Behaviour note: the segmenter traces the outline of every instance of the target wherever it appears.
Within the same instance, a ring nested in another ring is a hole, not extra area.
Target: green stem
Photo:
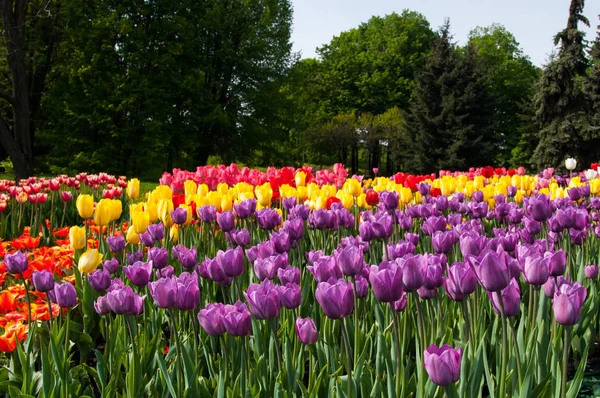
[[[346,364],[348,376],[347,384],[348,392],[348,398],[352,398],[352,371],[350,357],[350,350],[349,339],[347,333],[345,329],[345,322],[342,318],[341,327],[344,343],[346,354]]]
[[[564,333],[563,356],[563,360],[562,379],[561,394],[561,398],[565,398],[567,390],[567,367],[568,363],[569,341],[569,327],[564,325]]]
[[[175,323],[175,312],[173,309],[171,312],[171,319],[172,331],[175,339],[177,354],[177,359],[179,371],[177,383],[178,393],[179,396],[183,396],[183,392],[182,383],[184,375],[183,362],[181,352],[181,343],[178,332],[177,327]]]
[[[136,364],[137,364],[140,357],[139,356],[137,346],[135,340],[135,336],[132,329],[131,325],[131,321],[133,321],[133,317],[128,316],[125,320],[129,333],[132,345],[133,353],[133,359],[131,362],[133,369],[128,371],[133,371],[135,375],[137,372],[137,368]],[[137,382],[134,387],[134,388],[138,389]],[[134,396],[137,396],[137,391],[134,391]],[[137,376],[135,379],[137,380]]]
[[[399,313],[394,312],[394,331],[396,342],[397,369],[396,380],[396,397],[401,397],[401,375],[403,374],[402,369],[403,357],[402,359],[400,345],[401,340],[400,338]]]
[[[506,398],[506,379],[506,371],[508,351],[507,330],[506,319],[504,311],[504,307],[501,292],[496,292],[497,296],[499,300],[501,316],[503,337],[502,345],[501,350],[501,366],[499,375],[498,379],[499,387],[499,398]]]
[[[354,296],[354,361],[353,365],[355,369],[358,363],[359,351],[359,329],[358,308],[359,310],[358,302],[358,298],[356,294],[356,279],[354,276],[353,280]]]
[[[277,357],[278,363],[278,369],[280,374],[281,374],[283,369],[282,360],[282,355],[281,350],[279,344],[279,340],[277,334],[276,328],[277,318],[275,318],[269,323],[271,324],[271,328],[272,334],[274,338]],[[287,379],[282,376],[282,380],[286,380]]]
[[[469,357],[473,359],[474,353],[473,344],[473,340],[471,335],[469,318],[468,311],[468,307],[466,301],[462,301],[461,303],[463,312],[463,316],[465,324],[465,336],[468,342],[469,348]]]
[[[521,368],[520,353],[515,329],[513,325],[510,325],[511,330],[513,339],[513,346],[514,344],[516,362],[519,385],[519,389],[522,385],[523,381],[522,371]]]
[[[424,397],[425,379],[423,376],[423,370],[424,362],[423,353],[425,349],[425,332],[423,314],[421,306],[417,292],[414,292],[415,301],[417,309],[418,317],[418,326],[419,336],[415,336],[415,340],[420,338],[419,346],[420,344],[419,350],[416,354],[420,358],[421,366],[418,370],[418,397]]]
[[[21,273],[21,276],[23,280],[24,287],[25,289],[28,308],[28,324],[31,325],[33,321],[31,309],[31,299],[29,293],[28,285],[27,283],[27,279],[25,278],[23,273]]]
[[[64,375],[63,382],[65,387],[64,392],[64,397],[69,398],[69,387],[68,378],[70,361],[69,360],[69,337],[70,315],[71,311],[67,311],[66,327],[65,340],[65,350],[64,371],[63,369]]]

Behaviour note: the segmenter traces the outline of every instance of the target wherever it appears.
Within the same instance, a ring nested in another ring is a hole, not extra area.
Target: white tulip
[[[584,174],[587,180],[590,181],[596,178],[598,175],[597,171],[596,171],[592,169],[587,169]]]
[[[573,158],[567,158],[565,162],[565,167],[566,165],[567,170],[571,171],[575,169],[577,165],[577,161]]]

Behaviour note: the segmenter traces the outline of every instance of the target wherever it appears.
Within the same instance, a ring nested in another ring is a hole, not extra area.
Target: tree
[[[0,15],[3,33],[0,48],[5,49],[8,83],[8,87],[0,87],[0,97],[10,105],[0,109],[5,111],[0,113],[0,142],[13,163],[16,179],[25,178],[33,174],[34,145],[37,117],[46,83],[46,77],[52,67],[56,46],[60,38],[59,20],[61,1],[56,1],[0,0]]]
[[[585,79],[585,92],[591,104],[591,113],[590,117],[593,131],[592,134],[600,134],[600,26],[598,26],[598,31],[597,36],[592,46],[590,53],[592,64],[591,69]]]
[[[429,58],[423,71],[417,75],[408,123],[408,130],[413,143],[411,151],[414,157],[413,170],[422,173],[428,173],[444,169],[462,169],[472,166],[488,164],[494,152],[494,142],[489,125],[490,114],[485,82],[478,66],[475,51],[472,47],[468,47],[461,57],[451,40],[448,21],[440,29],[439,36],[435,41],[432,54]]]
[[[374,123],[378,130],[381,138],[386,149],[385,151],[386,161],[385,175],[391,175],[400,170],[408,170],[410,167],[410,157],[406,149],[410,147],[410,141],[406,127],[406,113],[397,107],[389,108],[385,113],[376,116]]]
[[[512,156],[512,151],[520,141],[520,130],[531,128],[533,121],[521,116],[525,105],[531,101],[532,89],[539,75],[538,69],[523,52],[514,36],[502,25],[494,24],[488,27],[478,27],[469,33],[469,44],[475,51],[485,79],[487,88],[492,105],[493,116],[490,120],[491,128],[494,132],[498,145],[494,163],[498,165],[507,165]]]
[[[567,27],[555,36],[555,44],[560,46],[557,57],[548,64],[542,74],[539,82],[535,99],[536,109],[536,117],[540,127],[538,144],[533,156],[535,163],[539,169],[547,167],[562,167],[565,159],[570,156],[576,156],[581,164],[589,164],[593,159],[597,159],[600,152],[598,137],[589,126],[589,119],[587,115],[588,103],[582,88],[583,79],[588,67],[588,61],[585,54],[584,33],[578,30],[578,22],[589,26],[588,20],[583,16],[584,0],[572,0],[570,6]]]

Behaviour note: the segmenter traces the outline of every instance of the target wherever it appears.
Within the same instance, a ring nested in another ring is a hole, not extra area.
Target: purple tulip
[[[288,218],[284,223],[283,229],[288,232],[291,239],[295,241],[303,238],[305,233],[304,228],[304,221],[300,218],[290,219]]]
[[[407,256],[402,259],[398,260],[401,265],[402,275],[402,282],[404,290],[411,292],[418,290],[423,285],[425,277],[424,276],[424,271],[427,264],[427,259],[421,255],[415,255],[413,256]]]
[[[284,286],[278,286],[278,289],[280,297],[281,305],[287,309],[293,309],[299,307],[301,303],[301,291],[300,286],[296,284],[289,283]]]
[[[259,284],[251,284],[248,288],[246,292],[244,292],[244,296],[249,305],[251,313],[258,319],[269,319],[278,317],[281,305],[279,293],[276,287],[268,279]]]
[[[176,303],[177,297],[177,281],[175,277],[168,278],[161,278],[154,282],[149,283],[149,289],[154,301],[159,308],[174,308]]]
[[[148,260],[152,262],[153,269],[161,269],[165,268],[168,264],[168,256],[169,258],[168,252],[166,248],[161,248],[156,247],[148,249]]]
[[[287,267],[277,269],[277,275],[279,280],[282,285],[285,285],[289,283],[300,284],[301,277],[301,273],[299,268],[288,265]]]
[[[249,232],[245,227],[244,229],[238,230],[233,230],[229,233],[233,242],[234,243],[239,246],[243,247],[247,247],[251,242],[251,237]]]
[[[100,292],[104,291],[110,287],[111,283],[110,273],[106,270],[102,269],[97,269],[88,275],[88,281],[91,287],[96,291]]]
[[[206,258],[200,265],[198,268],[199,272],[202,277],[210,279],[215,282],[220,283],[224,283],[227,278],[223,269],[217,259]]]
[[[314,322],[311,318],[304,318],[298,317],[295,324],[296,328],[296,332],[299,340],[306,345],[311,345],[317,342],[318,338],[318,332],[316,326]]]
[[[287,253],[284,253],[262,259],[262,258],[257,259],[254,264],[254,271],[260,281],[267,279],[271,280],[276,277],[279,269],[287,267],[289,265],[288,261],[288,257]]]
[[[207,305],[204,309],[200,310],[198,316],[198,320],[201,326],[206,332],[208,334],[213,337],[217,337],[223,334],[226,330],[223,322],[224,312],[224,308],[223,304],[219,303],[213,303]]]
[[[111,312],[112,311],[110,305],[106,296],[101,296],[96,300],[94,302],[94,308],[97,314],[101,315],[105,315]]]
[[[337,279],[342,277],[342,272],[338,265],[334,256],[323,256],[314,260],[314,266],[307,266],[307,268],[313,275],[318,282],[325,282],[332,278]]]
[[[478,190],[479,191],[474,191],[472,194],[472,200],[475,202],[483,202],[484,196],[482,191]]]
[[[296,197],[289,197],[287,198],[283,198],[282,201],[283,208],[289,212],[290,211],[296,206],[297,202]]]
[[[424,366],[431,380],[436,384],[443,387],[456,382],[460,378],[460,373],[462,354],[462,348],[454,349],[449,345],[444,345],[438,348],[437,345],[432,344],[424,352]]]
[[[265,230],[271,230],[280,225],[281,225],[282,221],[281,217],[275,209],[265,208],[257,212],[256,218],[259,228]]]
[[[392,261],[398,258],[401,258],[408,254],[414,255],[416,249],[414,243],[410,242],[401,241],[395,244],[389,242],[387,246],[387,250],[388,260]]]
[[[517,188],[516,186],[510,185],[507,188],[507,195],[510,197],[515,197],[518,189]]]
[[[478,257],[472,256],[468,256],[468,260],[483,288],[489,291],[501,291],[510,283],[510,271],[508,267],[507,254],[501,249],[500,253],[497,253],[489,249],[484,249]]]
[[[304,221],[307,221],[310,215],[310,209],[308,205],[296,205],[290,212],[288,219],[293,219],[300,218]]]
[[[286,253],[290,251],[291,247],[291,241],[289,233],[283,229],[278,232],[271,233],[270,240],[277,253]]]
[[[598,277],[599,271],[598,266],[596,265],[589,265],[585,266],[585,274],[586,278],[590,279],[594,279]]]
[[[385,214],[377,219],[377,221],[373,222],[371,225],[374,237],[381,239],[386,239],[390,238],[393,232],[393,219],[391,215]]]
[[[334,256],[335,255],[338,265],[341,269],[342,273],[347,276],[353,276],[358,274],[362,270],[364,262],[363,253],[362,249],[356,246],[347,246],[342,249],[335,252]]]
[[[372,223],[367,221],[368,222],[363,222],[359,224],[359,232],[361,239],[368,242],[372,240],[375,236],[373,230]]]
[[[540,286],[544,285],[547,281],[549,276],[549,269],[542,256],[536,253],[525,258],[523,269],[523,275],[526,281],[530,284],[534,286]]]
[[[131,281],[134,285],[141,287],[146,286],[149,282],[151,278],[152,274],[152,262],[146,262],[138,261],[132,265],[123,267],[123,270],[125,274]]]
[[[202,222],[206,223],[210,223],[214,222],[217,218],[217,214],[216,207],[211,205],[207,205],[200,207],[197,211],[197,212]]]
[[[65,282],[61,284],[56,283],[53,288],[53,294],[55,302],[62,308],[69,308],[75,306],[77,302],[77,293],[75,288],[70,282]]]
[[[542,222],[547,220],[551,216],[552,212],[550,208],[549,201],[545,195],[541,194],[536,197],[530,197],[527,204],[526,208],[528,213],[535,221]]]
[[[19,250],[10,254],[6,254],[4,258],[4,263],[8,272],[12,274],[23,274],[28,268],[28,262],[27,255]]]
[[[187,212],[184,208],[178,207],[170,212],[171,218],[172,218],[174,223],[180,225],[186,224],[185,223],[187,219]]]
[[[217,214],[217,222],[220,229],[224,232],[229,232],[235,228],[235,222],[233,214],[231,211],[228,211]]]
[[[341,319],[351,314],[354,308],[354,292],[352,283],[347,282],[343,279],[338,279],[336,280],[332,278],[327,282],[320,282],[317,287],[315,297],[322,308],[325,315],[331,319]]]
[[[508,317],[514,316],[518,314],[520,310],[520,290],[517,281],[513,278],[507,287],[502,290],[501,294],[502,300],[502,304],[504,308],[504,315]],[[492,302],[495,312],[500,315],[501,313],[501,309],[499,300],[497,292],[488,292],[488,296]]]
[[[398,193],[394,191],[390,192],[391,191],[383,191],[379,193],[380,204],[381,202],[384,206],[386,210],[395,210],[398,208],[399,202]]]
[[[389,262],[385,261],[378,266],[371,266],[369,276],[369,280],[373,290],[373,293],[380,302],[393,302],[399,299],[403,293],[402,284],[402,271],[395,262]]]
[[[462,262],[456,262],[448,269],[448,278],[444,278],[444,285],[447,291],[449,291],[456,296],[466,296],[472,293],[476,290],[477,282],[477,278],[473,270],[469,265]],[[459,299],[454,301],[460,301]]]
[[[223,324],[228,334],[235,337],[242,337],[250,334],[252,330],[252,317],[245,304],[238,300],[234,305],[225,305],[223,308],[224,315],[223,316]]]
[[[134,292],[132,288],[128,286],[124,286],[124,287],[110,291],[106,295],[108,302],[113,312],[118,315],[138,315],[142,313],[145,296],[141,297]]]
[[[245,219],[253,215],[256,209],[256,199],[246,199],[240,203],[233,205],[236,216],[241,219]]]
[[[191,273],[183,272],[177,279],[177,288],[176,307],[181,310],[186,311],[194,310],[198,307],[200,299],[200,292],[198,284],[198,278],[195,272]]]
[[[126,243],[125,238],[121,235],[114,235],[116,236],[111,236],[107,237],[106,241],[108,245],[112,252],[116,253],[120,253],[121,252],[125,249]]]
[[[43,270],[41,271],[37,271],[33,272],[32,277],[32,281],[34,286],[37,291],[42,292],[47,292],[53,289],[55,282],[53,278],[53,274],[47,270]]]
[[[564,283],[557,288],[554,295],[553,304],[554,315],[556,320],[558,323],[566,326],[574,325],[579,322],[581,309],[587,296],[587,289],[577,282],[571,283]]]
[[[427,289],[432,290],[440,287],[443,283],[442,272],[443,272],[441,264],[429,263],[423,268],[424,281],[422,286]]]
[[[394,311],[395,312],[402,312],[406,308],[408,297],[406,293],[407,292],[402,292],[400,299],[388,304]]]
[[[154,242],[158,242],[163,240],[164,238],[164,226],[161,222],[157,224],[152,224],[147,227],[147,232],[151,235]]]
[[[113,274],[117,272],[119,268],[119,264],[117,260],[113,258],[109,260],[105,260],[102,265],[102,268],[106,270],[111,274]]]
[[[153,246],[154,245],[154,241],[151,234],[147,231],[143,233],[138,235],[141,242],[144,246],[149,247]]]
[[[455,231],[445,231],[447,232],[436,231],[432,236],[432,242],[435,253],[449,253],[452,249],[455,243],[457,242],[458,238]]]
[[[128,265],[132,265],[137,262],[142,261],[144,257],[144,252],[141,250],[138,251],[130,253],[126,253],[126,260],[128,264]]]
[[[174,268],[171,266],[167,266],[163,268],[156,271],[156,274],[158,275],[159,279],[160,277],[164,278],[168,278],[174,275]]]
[[[550,276],[558,276],[563,275],[566,269],[566,254],[562,249],[555,252],[545,252],[543,260],[549,271]]]
[[[244,270],[244,255],[243,251],[241,247],[238,247],[234,249],[228,249],[224,252],[219,250],[217,254],[216,259],[223,270],[226,276],[234,278],[243,274]]]
[[[188,249],[188,248],[181,244],[180,244],[173,248],[172,254],[178,259],[184,269],[191,270],[196,266],[197,258],[197,249],[195,248]]]
[[[469,256],[479,256],[482,250],[486,247],[487,241],[487,236],[481,236],[473,232],[469,232],[469,233],[462,235],[460,239],[460,248],[464,258],[466,258]]]

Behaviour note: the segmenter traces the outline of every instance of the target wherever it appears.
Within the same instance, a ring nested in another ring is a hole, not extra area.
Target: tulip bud
[[[90,273],[94,271],[102,261],[102,254],[96,249],[89,249],[80,256],[78,264],[78,268],[81,273]]]
[[[69,237],[71,246],[74,250],[83,249],[86,245],[86,232],[84,227],[72,226],[69,231]]]
[[[77,197],[76,203],[76,207],[80,216],[85,219],[91,218],[94,213],[94,203],[92,195],[86,195],[82,194]]]
[[[137,199],[139,195],[140,191],[140,181],[136,178],[135,178],[128,181],[126,191],[129,198],[133,200]]]

